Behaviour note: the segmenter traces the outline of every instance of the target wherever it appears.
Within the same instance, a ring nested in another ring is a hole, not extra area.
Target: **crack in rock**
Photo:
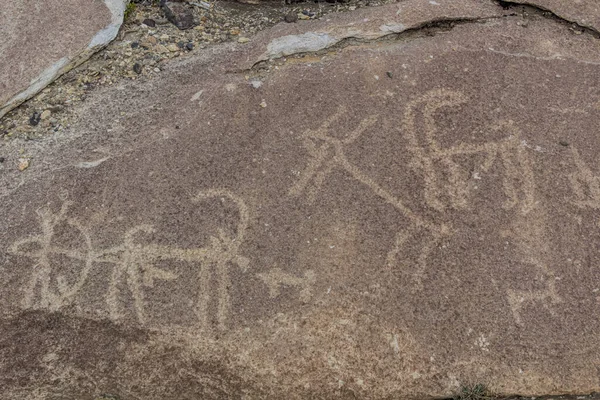
[[[402,24],[381,24],[378,31],[370,31],[350,30],[336,34],[321,32],[307,32],[302,34],[282,36],[272,40],[267,46],[267,50],[248,70],[260,69],[265,62],[280,59],[284,57],[308,54],[317,54],[323,51],[342,48],[353,45],[373,43],[388,40],[403,40],[435,35],[441,32],[446,32],[459,25],[475,23],[482,23],[497,18],[501,16],[492,16],[488,17],[440,19],[426,22],[414,27],[407,27]]]
[[[571,26],[575,26],[584,32],[592,35],[597,38],[600,38],[600,31],[591,25],[584,24],[580,21],[573,20],[562,16],[556,11],[533,2],[509,0],[492,0],[497,4],[505,9],[511,9],[520,6],[527,7],[536,14],[563,24],[566,24]]]
[[[312,53],[347,45],[351,42],[367,43],[392,38],[403,38],[399,34],[408,35],[435,34],[437,30],[451,29],[456,24],[477,22],[504,16],[506,12],[495,3],[476,0],[466,0],[459,2],[448,0],[429,1],[419,0],[406,0],[402,2],[379,7],[364,8],[348,13],[331,14],[329,19],[311,21],[292,26],[281,23],[270,29],[255,36],[250,45],[240,50],[240,56],[230,64],[228,71],[234,73],[252,70],[263,62],[292,55]]]

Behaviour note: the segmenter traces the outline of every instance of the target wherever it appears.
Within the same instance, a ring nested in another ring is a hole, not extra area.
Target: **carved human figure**
[[[91,269],[94,258],[90,234],[85,226],[75,219],[65,216],[72,202],[64,200],[58,213],[54,213],[49,207],[35,212],[40,221],[41,232],[16,241],[8,249],[9,253],[34,260],[30,279],[25,290],[24,298],[22,303],[24,308],[41,308],[54,311],[73,302],[74,298],[85,282]],[[82,247],[75,249],[63,247],[57,243],[56,230],[59,225],[63,223],[78,232],[82,240]],[[58,274],[52,259],[57,256],[62,256],[77,261],[81,264],[81,268],[73,282],[69,283],[66,277]]]
[[[390,205],[408,220],[408,224],[400,229],[396,236],[394,247],[388,256],[388,265],[392,264],[394,258],[400,251],[408,236],[416,235],[420,232],[425,231],[422,253],[415,271],[415,285],[420,286],[420,278],[425,267],[427,258],[441,237],[450,234],[449,227],[445,224],[430,220],[416,213],[406,205],[404,201],[376,182],[348,159],[345,153],[347,147],[352,145],[359,137],[376,124],[378,117],[374,116],[366,117],[352,130],[346,135],[332,136],[336,122],[348,112],[341,106],[336,113],[322,123],[318,129],[305,131],[301,137],[303,145],[309,156],[308,164],[288,193],[292,197],[298,197],[306,193],[309,202],[313,202],[318,193],[322,188],[327,178],[335,168],[340,169],[347,173],[353,178],[370,189],[377,196]]]
[[[9,253],[35,260],[30,280],[26,288],[23,304],[24,308],[42,308],[54,311],[72,303],[86,282],[92,268],[97,265],[111,264],[113,268],[105,296],[109,317],[115,321],[123,318],[122,287],[126,288],[133,299],[133,307],[138,321],[143,324],[148,322],[144,289],[153,286],[157,280],[170,281],[178,279],[178,273],[154,265],[160,260],[174,260],[194,264],[198,269],[199,290],[195,310],[200,329],[209,330],[209,306],[212,296],[216,296],[216,321],[219,329],[225,329],[230,307],[229,289],[231,285],[229,269],[232,264],[245,271],[250,263],[249,259],[239,254],[239,249],[244,240],[249,221],[249,211],[243,200],[226,190],[208,190],[199,193],[192,201],[197,202],[207,199],[221,199],[235,203],[239,214],[239,220],[234,237],[227,235],[223,229],[218,228],[216,234],[211,236],[206,246],[198,248],[181,248],[143,242],[144,235],[156,232],[153,226],[144,224],[128,229],[123,236],[122,243],[109,248],[94,249],[90,230],[75,219],[67,217],[67,211],[73,202],[65,201],[57,214],[48,209],[38,212],[42,233],[18,240],[10,246]],[[83,248],[75,249],[56,245],[55,230],[60,223],[65,223],[79,232],[83,240]],[[55,255],[64,256],[80,262],[82,267],[77,271],[77,277],[70,285],[63,276],[57,275]]]
[[[540,220],[536,214],[535,181],[530,152],[524,144],[521,132],[513,121],[502,121],[489,128],[499,139],[478,143],[461,143],[444,147],[440,142],[441,129],[437,120],[442,108],[456,108],[466,103],[467,99],[462,93],[445,89],[434,89],[407,104],[403,117],[403,123],[397,128],[401,137],[406,139],[406,148],[411,156],[409,164],[424,181],[423,195],[426,205],[440,217],[432,220],[411,210],[402,199],[394,195],[369,177],[347,158],[344,150],[377,122],[378,116],[367,117],[345,136],[330,134],[336,129],[334,125],[346,111],[342,108],[315,130],[308,130],[301,136],[303,145],[309,156],[308,165],[290,190],[289,195],[296,198],[306,192],[309,203],[313,201],[331,172],[336,168],[343,170],[393,207],[409,221],[398,230],[386,260],[387,269],[392,270],[409,242],[419,236],[420,250],[417,262],[412,264],[415,290],[420,290],[428,259],[443,238],[453,234],[452,228],[443,222],[443,213],[450,209],[467,209],[470,205],[472,193],[472,179],[479,179],[495,165],[501,168],[501,188],[504,194],[503,208],[516,211],[521,219],[527,221]],[[556,289],[553,272],[549,269],[543,257],[532,256],[523,261],[545,276],[546,287],[540,290],[528,291],[510,291],[506,294],[517,323],[521,322],[521,309],[525,303],[549,300],[552,305],[561,301]],[[538,221],[530,231],[536,238],[543,234],[544,226]],[[539,243],[534,240],[527,250],[531,253],[542,254],[536,247]],[[472,160],[479,160],[480,164],[472,171]],[[463,165],[464,159],[469,159],[471,166]]]
[[[235,237],[228,237],[223,230],[219,228],[216,236],[210,236],[207,247],[193,248],[179,248],[171,246],[138,243],[133,239],[140,233],[153,233],[154,227],[147,225],[141,225],[126,232],[122,245],[106,250],[97,260],[114,264],[113,272],[106,297],[107,304],[112,319],[121,319],[119,296],[119,286],[124,281],[134,299],[134,304],[138,321],[146,324],[145,301],[143,287],[152,287],[155,279],[166,280],[178,279],[174,273],[152,266],[158,260],[173,260],[195,264],[198,270],[199,291],[195,311],[200,329],[209,330],[209,304],[214,291],[217,307],[216,313],[218,328],[224,330],[230,307],[229,289],[231,285],[228,269],[231,264],[238,265],[244,272],[249,264],[249,259],[238,254],[249,222],[249,213],[244,201],[227,190],[210,190],[199,193],[193,200],[197,202],[204,199],[224,198],[235,203],[238,210],[240,220],[238,224]],[[216,281],[216,288],[212,287],[212,281]],[[214,280],[211,273],[214,269]]]

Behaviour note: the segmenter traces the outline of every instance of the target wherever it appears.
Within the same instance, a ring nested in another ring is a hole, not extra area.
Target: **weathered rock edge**
[[[268,30],[258,33],[251,43],[243,49],[240,56],[234,58],[228,69],[231,72],[238,72],[252,69],[266,61],[293,55],[317,52],[340,46],[349,41],[367,42],[397,37],[427,29],[439,27],[446,29],[454,24],[482,22],[504,16],[502,10],[496,3],[468,0],[460,3],[442,2],[428,2],[411,0],[375,8],[364,8],[351,13],[330,14],[327,19],[293,24],[279,24]]]
[[[362,9],[355,12],[352,19],[342,14],[333,14],[325,21],[310,21],[310,30],[304,21],[295,26],[288,24],[279,24],[267,32],[260,32],[254,40],[243,52],[242,62],[233,61],[229,72],[242,72],[260,68],[265,62],[291,56],[323,52],[331,49],[343,47],[351,43],[365,43],[387,39],[396,40],[413,35],[418,36],[422,34],[429,35],[438,30],[448,30],[459,24],[480,23],[509,15],[514,7],[526,6],[531,12],[563,24],[575,26],[584,32],[600,38],[600,25],[589,24],[574,16],[565,14],[562,9],[548,8],[533,2],[525,2],[509,0],[493,0],[485,3],[473,1],[463,2],[464,8],[455,4],[441,3],[424,5],[430,7],[430,14],[420,15],[416,2],[410,0],[383,7],[398,8],[397,14],[382,18],[378,14],[374,19],[372,9]],[[499,12],[499,7],[505,8],[506,13]],[[355,23],[362,17],[360,25]],[[469,12],[464,11],[470,7]]]
[[[575,2],[565,2],[558,0],[541,0],[529,1],[507,0],[494,0],[499,4],[505,7],[516,6],[520,5],[534,8],[540,11],[551,13],[554,17],[571,24],[574,24],[582,28],[591,30],[600,35],[600,5],[592,1],[584,1],[577,4],[572,4]]]
[[[110,23],[93,37],[86,47],[82,49],[71,57],[65,56],[53,64],[47,67],[44,71],[31,81],[29,86],[24,90],[10,98],[6,103],[0,106],[0,118],[27,100],[34,96],[59,77],[65,73],[78,66],[107,45],[115,38],[123,22],[125,7],[129,0],[103,0],[111,15],[111,19]]]

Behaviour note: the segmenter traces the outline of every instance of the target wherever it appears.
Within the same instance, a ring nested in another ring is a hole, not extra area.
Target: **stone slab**
[[[328,15],[326,19],[315,21],[299,21],[293,24],[279,24],[267,31],[261,32],[255,36],[250,44],[243,49],[243,53],[231,64],[241,69],[251,68],[257,63],[264,61],[307,52],[316,52],[344,45],[346,41],[364,41],[375,40],[411,32],[432,23],[467,21],[501,17],[497,6],[492,2],[484,2],[473,0],[468,0],[464,2],[406,1],[380,8],[362,8],[353,13],[343,13]]]
[[[567,2],[562,0],[547,0],[517,1],[509,0],[505,3],[523,4],[532,5],[552,12],[558,16],[567,20],[578,24],[585,27],[590,28],[600,33],[600,4],[594,0],[576,0]]]
[[[115,37],[122,22],[125,4],[125,0],[46,0],[42,2],[33,0],[15,0],[6,2],[0,11],[0,118],[9,111],[37,93],[59,76],[66,72],[86,59],[101,47],[106,45]]]
[[[81,122],[59,137],[43,142],[10,142],[4,149],[12,157],[31,155],[33,165],[22,173],[6,169],[0,179],[0,286],[0,392],[11,399],[107,397],[156,399],[289,398],[419,398],[452,396],[463,384],[484,383],[497,394],[587,393],[600,390],[600,319],[599,186],[600,56],[598,39],[588,33],[577,35],[553,19],[533,16],[525,27],[520,16],[505,16],[500,6],[496,16],[428,27],[422,34],[356,43],[338,50],[268,63],[269,70],[230,71],[248,61],[245,45],[219,45],[193,59],[169,65],[158,78],[96,92],[78,109]],[[373,11],[378,19],[396,18],[397,4]],[[431,11],[427,1],[411,0],[402,4]],[[321,24],[302,24],[298,35],[309,33]]]

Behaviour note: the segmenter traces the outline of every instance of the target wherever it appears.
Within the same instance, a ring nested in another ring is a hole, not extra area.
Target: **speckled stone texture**
[[[571,1],[555,0],[538,0],[530,1],[508,0],[504,3],[525,4],[549,11],[564,19],[582,26],[592,29],[596,31],[600,31],[600,3],[595,0],[575,0]]]
[[[98,49],[114,38],[122,21],[125,0],[11,0],[3,3],[0,13],[0,117],[38,92],[59,76],[86,59]]]
[[[483,383],[498,394],[587,393],[600,390],[600,268],[600,166],[598,162],[600,111],[600,41],[590,33],[577,34],[564,23],[532,11],[524,18],[494,3],[408,0],[402,3],[328,18],[328,22],[288,24],[255,37],[251,43],[216,46],[192,59],[170,64],[160,76],[94,93],[79,109],[80,122],[59,137],[37,143],[10,141],[5,152],[32,156],[32,166],[24,172],[5,169],[0,177],[0,286],[0,392],[9,399],[107,398],[186,399],[426,398],[452,396],[462,384]],[[271,44],[293,35],[305,38],[337,37],[343,41],[306,56],[259,63]]]

